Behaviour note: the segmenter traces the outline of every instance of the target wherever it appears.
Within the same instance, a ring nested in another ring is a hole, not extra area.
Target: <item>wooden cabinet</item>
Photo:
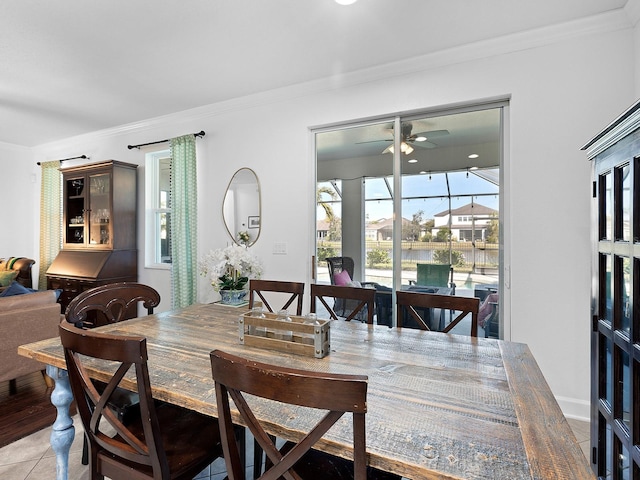
[[[640,363],[640,100],[610,124],[584,147],[593,163],[593,233],[591,347],[591,457],[592,465],[599,478],[640,480]]]
[[[101,163],[62,169],[63,187],[64,248],[136,249],[136,166],[116,161],[109,161]]]
[[[59,300],[64,310],[73,298],[84,290],[108,283],[127,281],[137,281],[137,244],[136,240],[137,220],[136,210],[137,198],[137,165],[110,160],[103,162],[61,169],[63,184],[63,248],[47,271],[47,289],[63,289]]]

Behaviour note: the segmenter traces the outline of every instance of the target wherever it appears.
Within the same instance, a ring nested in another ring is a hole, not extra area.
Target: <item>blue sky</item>
[[[477,176],[472,172],[449,172],[446,176],[442,173],[403,176],[402,190],[404,199],[402,203],[402,216],[411,220],[414,213],[423,210],[423,220],[431,219],[436,214],[449,209],[448,191],[451,195],[451,208],[454,209],[473,202],[497,210],[499,206],[499,187],[493,183]],[[393,190],[392,177],[387,177],[387,183],[384,178],[374,178],[365,180],[366,213],[369,220],[377,220],[381,218],[390,218],[392,214],[392,201],[389,189]],[[319,206],[318,211],[318,220],[324,219],[324,210]],[[497,179],[497,169],[487,173]],[[336,204],[336,214],[340,215]],[[329,200],[328,195],[322,198]],[[324,183],[320,186],[331,184]],[[338,180],[337,185],[341,186]]]

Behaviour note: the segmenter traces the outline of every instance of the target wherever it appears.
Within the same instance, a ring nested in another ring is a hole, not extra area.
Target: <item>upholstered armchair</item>
[[[31,270],[35,260],[23,257],[10,257],[6,259],[0,259],[0,292],[7,288],[14,281],[16,281],[25,287],[29,288],[33,288],[32,281],[32,275]]]

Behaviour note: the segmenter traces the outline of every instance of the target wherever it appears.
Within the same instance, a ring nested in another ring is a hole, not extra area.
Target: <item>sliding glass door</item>
[[[315,132],[317,188],[316,257],[316,282],[332,283],[326,257],[351,257],[354,262],[353,280],[386,291],[413,289],[479,297],[492,304],[485,309],[493,324],[486,324],[487,335],[499,336],[500,258],[500,171],[502,155],[502,129],[503,105],[450,112],[424,113],[395,117],[373,122],[322,129]],[[377,309],[378,323],[392,324],[392,318],[382,319],[383,315],[392,316],[393,304],[385,312]]]

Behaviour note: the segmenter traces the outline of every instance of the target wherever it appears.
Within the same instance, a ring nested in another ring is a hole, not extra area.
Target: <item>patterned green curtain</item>
[[[197,178],[195,136],[191,134],[171,139],[172,173],[170,191],[171,211],[170,234],[171,239],[173,308],[181,308],[195,303],[197,298]]]
[[[61,230],[62,223],[61,204],[61,175],[59,169],[60,165],[60,161],[51,161],[41,163],[41,174],[42,172],[40,207],[40,243],[39,268],[38,289],[46,289],[46,272],[60,250],[62,233]]]

